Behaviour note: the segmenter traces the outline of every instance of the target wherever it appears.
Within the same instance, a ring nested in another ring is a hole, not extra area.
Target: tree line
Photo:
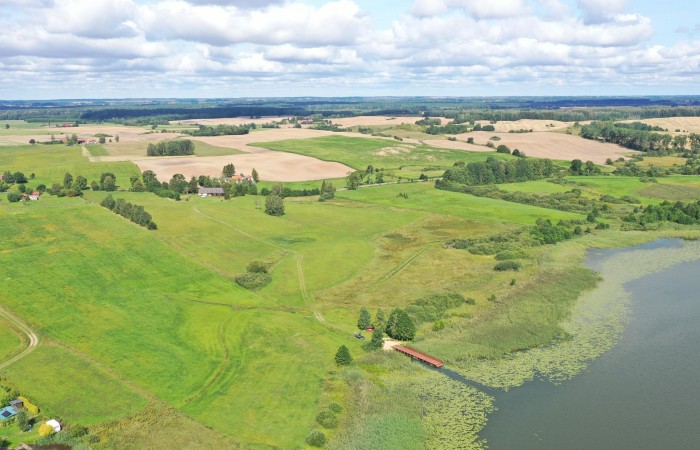
[[[459,186],[453,185],[466,185],[470,186],[491,184],[510,183],[534,180],[550,177],[554,174],[556,169],[551,160],[547,159],[520,159],[507,161],[491,157],[484,162],[475,162],[466,164],[462,166],[454,166],[445,172],[442,180],[436,180],[436,188],[447,190],[459,190]]]
[[[668,201],[664,201],[657,205],[649,205],[636,213],[632,213],[622,218],[626,222],[630,222],[644,226],[646,224],[666,221],[683,225],[693,225],[700,224],[700,201],[696,202],[684,203],[679,201],[674,203]]]
[[[150,142],[147,149],[147,156],[170,156],[193,155],[195,148],[194,143],[190,140],[172,140],[168,141],[162,141],[155,144]]]
[[[234,135],[244,135],[249,133],[251,128],[254,129],[256,128],[255,124],[251,124],[238,126],[221,124],[214,127],[208,126],[200,125],[198,130],[183,130],[183,134],[188,134],[192,136],[211,136]]]
[[[100,205],[123,217],[124,217],[137,224],[151,230],[157,229],[157,225],[152,220],[152,216],[147,212],[145,210],[143,206],[133,204],[122,199],[114,200],[111,194],[108,194],[102,201]]]

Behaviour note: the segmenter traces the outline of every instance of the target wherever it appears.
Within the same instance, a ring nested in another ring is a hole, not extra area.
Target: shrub
[[[247,267],[247,272],[252,273],[267,273],[267,268],[265,264],[259,261],[252,261]]]
[[[39,428],[39,434],[41,437],[45,437],[55,433],[53,426],[52,426],[47,423],[43,423]]]
[[[20,409],[16,416],[16,422],[20,431],[25,432],[29,431],[31,427],[26,409]]]
[[[445,328],[445,324],[443,320],[439,320],[435,322],[434,321],[432,328],[432,330],[436,332],[444,329]]]
[[[314,430],[316,431],[312,431],[306,439],[307,444],[313,447],[324,447],[326,440],[324,433],[320,431]]]
[[[514,250],[506,250],[496,254],[495,258],[499,261],[509,260],[523,258],[523,257],[522,253]]]
[[[26,397],[19,396],[18,399],[22,401],[27,411],[33,415],[37,415],[40,411],[38,407],[30,402]]]
[[[516,271],[520,270],[521,266],[520,264],[515,261],[509,261],[502,261],[498,263],[494,266],[494,270],[497,271]]]
[[[263,273],[248,272],[239,276],[235,278],[236,283],[245,288],[251,290],[256,290],[261,288],[269,284],[272,280],[269,274]]]
[[[319,424],[325,428],[330,429],[337,427],[339,421],[337,415],[333,412],[329,410],[324,410],[317,414],[316,420]]]
[[[19,202],[20,200],[20,196],[18,193],[14,192],[11,192],[7,194],[7,200],[12,203]]]
[[[333,412],[337,414],[341,412],[342,412],[342,406],[337,403],[331,403],[328,405],[328,409]]]

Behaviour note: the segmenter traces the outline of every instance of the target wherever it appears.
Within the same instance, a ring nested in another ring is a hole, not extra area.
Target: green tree
[[[265,206],[265,213],[272,216],[281,216],[285,214],[284,200],[282,196],[271,193],[266,197]]]
[[[7,198],[8,202],[13,203],[19,202],[21,197],[20,196],[18,193],[14,192],[11,192],[7,194]]]
[[[91,189],[94,191],[98,191],[100,188],[99,184],[94,180],[91,183]]]
[[[26,409],[20,409],[16,416],[16,422],[20,431],[25,432],[30,431],[31,426]]]
[[[5,124],[5,128],[8,129],[10,128],[10,125],[9,124]]]
[[[579,159],[575,159],[571,161],[570,170],[573,175],[578,175],[582,174],[583,162]]]
[[[36,144],[36,140],[32,138],[32,139],[29,140],[29,143],[32,145]]]
[[[368,309],[364,307],[363,306],[360,310],[359,317],[357,323],[357,327],[361,330],[363,330],[370,326],[371,326],[371,317],[370,313]]]
[[[114,139],[116,143],[117,142],[118,143],[120,139],[119,135],[115,135]]]
[[[194,193],[198,192],[198,184],[197,179],[193,176],[192,176],[188,183],[188,188],[187,186],[188,193]]]
[[[410,317],[405,311],[400,309],[398,314],[396,323],[394,327],[394,338],[401,340],[410,340],[414,339],[416,332],[416,325]]]
[[[366,351],[373,351],[381,349],[383,346],[384,331],[381,329],[374,329],[376,330],[372,333],[372,337],[369,343],[367,343],[362,347]]]
[[[375,316],[375,321],[374,325],[376,329],[384,329],[386,324],[386,319],[384,310],[382,308],[378,308],[377,312]]]
[[[64,175],[63,186],[65,189],[69,189],[72,185],[73,181],[73,176],[69,173],[67,173]]]
[[[231,162],[230,164],[226,164],[223,168],[223,176],[229,178],[235,175],[235,167]]]
[[[258,183],[259,181],[259,175],[256,169],[254,168],[253,167],[251,174],[251,176],[255,183]]]
[[[107,191],[115,191],[116,189],[115,179],[113,176],[109,175],[103,179],[102,186],[102,190]]]
[[[416,325],[407,313],[403,310],[399,308],[395,308],[391,313],[387,322],[386,331],[389,336],[395,339],[402,340],[411,340],[415,337],[416,329]]]
[[[82,176],[78,175],[75,179],[73,183],[72,188],[77,191],[82,191],[87,189],[88,188],[87,179]]]
[[[346,182],[346,186],[348,190],[354,190],[358,188],[363,177],[361,172],[357,171],[351,173],[348,177]]]
[[[113,210],[115,207],[116,203],[111,194],[109,194],[101,201],[100,205],[108,209]]]
[[[352,357],[348,349],[345,345],[341,345],[338,350],[335,356],[335,361],[337,365],[350,365],[352,362]]]
[[[319,200],[322,201],[330,200],[334,198],[336,190],[332,182],[323,180],[320,191],[320,195]]]
[[[105,144],[106,142],[106,137],[104,136],[100,136],[98,141],[100,145],[101,144]]]

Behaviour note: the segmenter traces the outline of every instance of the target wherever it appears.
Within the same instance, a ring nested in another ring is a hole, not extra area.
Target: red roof
[[[39,191],[34,191],[30,194],[32,195],[36,195],[37,196],[41,195],[41,192]]]
[[[435,367],[440,368],[444,366],[443,362],[437,359],[413,349],[399,345],[392,347],[398,351],[420,360]]]

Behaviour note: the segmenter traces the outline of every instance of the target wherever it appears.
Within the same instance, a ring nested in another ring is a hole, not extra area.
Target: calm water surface
[[[618,344],[609,352],[589,365],[589,370],[559,385],[544,381],[535,381],[507,392],[499,392],[495,397],[498,410],[492,414],[481,436],[488,440],[490,449],[700,449],[700,261],[675,266],[665,271],[650,275],[627,284],[626,288],[632,295],[632,315]],[[629,249],[591,252],[587,264],[595,270],[604,258]],[[682,245],[681,240],[663,240],[634,249],[673,248]]]

